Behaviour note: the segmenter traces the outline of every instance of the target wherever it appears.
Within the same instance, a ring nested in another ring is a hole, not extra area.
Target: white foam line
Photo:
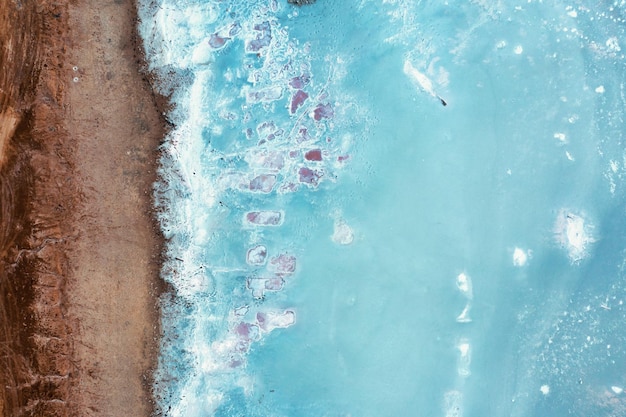
[[[427,76],[419,71],[412,65],[408,59],[404,63],[403,71],[419,88],[440,101],[443,106],[447,106],[447,102],[436,92],[434,88],[433,83]]]

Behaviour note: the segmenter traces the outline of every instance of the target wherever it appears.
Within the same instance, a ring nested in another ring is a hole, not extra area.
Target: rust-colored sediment
[[[78,0],[73,2],[0,0],[0,416],[147,416],[152,411],[149,392],[150,369],[154,364],[158,331],[156,304],[161,239],[150,214],[150,192],[155,170],[156,150],[164,131],[150,88],[137,69],[142,62],[136,41],[134,3],[126,0]]]

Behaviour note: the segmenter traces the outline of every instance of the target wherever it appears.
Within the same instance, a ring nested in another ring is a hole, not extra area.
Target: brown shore
[[[155,365],[159,332],[157,298],[161,290],[159,275],[162,238],[152,216],[151,188],[156,176],[157,148],[164,134],[164,125],[148,82],[139,70],[143,62],[135,27],[136,13],[132,0],[76,0],[71,2],[0,0],[0,385],[0,416],[148,416],[153,410],[150,393],[151,369]]]

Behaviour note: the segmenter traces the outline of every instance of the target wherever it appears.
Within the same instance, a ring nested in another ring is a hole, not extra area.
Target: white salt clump
[[[458,366],[457,371],[459,376],[464,377],[468,377],[471,373],[470,369],[471,359],[471,347],[468,339],[462,339],[456,346],[460,354],[458,362]]]
[[[464,273],[460,273],[457,277],[456,283],[457,287],[462,294],[468,299],[473,299],[473,291],[471,279],[469,276]]]
[[[472,320],[469,314],[471,307],[470,303],[468,302],[459,316],[457,316],[456,321],[459,323],[468,323],[472,321]]]
[[[565,154],[568,160],[573,161],[575,160],[571,153],[569,151],[565,151]]]
[[[463,399],[463,395],[460,391],[456,390],[449,390],[444,395],[444,407],[445,417],[463,417],[463,410],[462,405]]]
[[[343,219],[339,219],[335,221],[333,234],[331,237],[332,241],[338,244],[343,245],[348,245],[352,243],[354,239],[354,234],[352,229]]]
[[[620,394],[623,392],[623,388],[618,386],[611,386],[611,389],[614,393],[619,395]]]
[[[193,64],[198,65],[205,65],[210,63],[213,59],[213,52],[210,46],[207,41],[203,41],[203,42],[196,46],[197,47],[193,50],[191,60]]]
[[[526,265],[528,260],[532,253],[530,250],[526,251],[518,247],[515,247],[513,253],[513,264],[514,266],[521,267]]]
[[[601,94],[605,92],[605,89],[603,85],[601,85],[596,88],[595,87],[595,92]]]
[[[584,218],[580,215],[575,214],[565,209],[561,209],[558,213],[554,228],[555,238],[558,244],[566,250],[569,258],[572,263],[577,263],[587,256],[589,247],[595,240],[592,234],[593,226],[587,224]]]
[[[514,52],[515,54],[519,55],[523,53],[523,47],[521,45],[517,45],[516,47],[515,45]]]
[[[618,38],[614,36],[615,37],[610,37],[605,43],[609,51],[614,52],[620,52],[621,48],[619,44]]]
[[[575,17],[573,18],[577,17],[577,12],[574,10],[572,10],[566,13],[571,17]]]
[[[457,276],[456,281],[456,285],[459,291],[464,295],[467,300],[467,302],[463,310],[459,316],[457,316],[456,321],[460,323],[467,323],[472,321],[469,315],[469,312],[471,308],[471,301],[473,298],[473,288],[471,278],[463,272]]]
[[[543,384],[540,388],[541,393],[544,395],[548,395],[550,393],[550,389],[549,385]]]
[[[567,143],[567,139],[565,134],[560,132],[555,132],[557,133],[554,133],[553,137],[558,140],[562,143],[564,144]]]

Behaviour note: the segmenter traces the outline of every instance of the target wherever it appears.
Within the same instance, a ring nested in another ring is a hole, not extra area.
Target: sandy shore
[[[139,71],[142,61],[136,41],[134,4],[128,0],[81,0],[62,5],[42,0],[27,3],[0,0],[0,28],[2,72],[0,79],[0,163],[2,230],[0,237],[0,384],[0,416],[147,416],[151,413],[150,370],[155,363],[159,330],[156,300],[160,290],[158,277],[162,239],[151,216],[151,184],[155,179],[156,151],[164,132],[150,87]]]

